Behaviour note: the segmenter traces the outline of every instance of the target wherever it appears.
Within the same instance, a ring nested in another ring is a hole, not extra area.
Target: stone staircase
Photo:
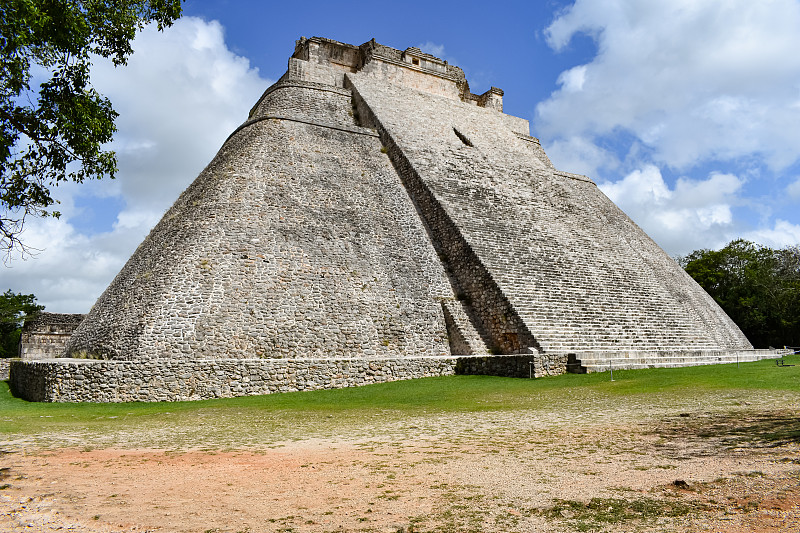
[[[755,353],[746,338],[705,292],[590,181],[555,171],[522,144],[519,136],[494,123],[496,117],[471,107],[412,91],[401,92],[360,75],[348,76],[359,115],[375,126],[388,154],[420,214],[449,277],[454,293],[466,312],[461,315],[457,305],[443,304],[454,350],[478,354],[467,337],[480,337],[492,354],[518,354],[533,350],[532,356],[563,358],[576,353],[576,371],[600,371],[608,368],[640,368],[736,362],[766,357],[779,357],[775,352]],[[459,323],[466,317],[473,321],[477,336]],[[418,120],[410,122],[402,110],[413,110]],[[469,144],[460,140],[459,131],[470,138]]]
[[[745,349],[750,348],[739,332],[730,332],[725,317],[716,317],[706,309],[709,305],[697,287],[688,287],[678,265],[646,237],[637,238],[630,221],[617,212],[595,218],[584,216],[590,206],[579,199],[568,209],[538,208],[529,204],[495,200],[491,202],[503,207],[491,210],[483,203],[489,192],[478,185],[489,179],[482,176],[459,185],[452,180],[431,180],[431,186],[447,212],[454,220],[498,287],[546,352],[596,351],[613,352],[622,350],[657,351],[664,349],[685,351]],[[609,230],[611,215],[615,218],[613,225],[625,227],[625,244],[615,244],[617,233]],[[537,189],[541,196],[558,196],[559,190],[542,185]],[[471,171],[482,175],[480,165],[475,164]],[[617,256],[609,257],[607,249],[617,249]],[[452,166],[457,159],[454,154],[448,154]],[[447,176],[458,175],[455,168]]]
[[[764,359],[777,359],[792,352],[789,350],[762,349],[758,350],[730,350],[726,351],[714,350],[658,351],[593,352],[588,352],[576,354],[569,354],[567,365],[568,372],[580,373],[605,372],[611,370],[627,370],[651,368],[672,368],[718,364],[726,364],[752,362]]]

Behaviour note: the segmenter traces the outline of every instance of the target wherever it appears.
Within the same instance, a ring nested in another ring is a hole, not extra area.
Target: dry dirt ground
[[[142,426],[110,436],[52,433],[0,442],[0,532],[34,531],[191,533],[372,531],[381,532],[459,531],[757,532],[800,532],[800,426],[797,415],[800,397],[762,395],[745,399],[722,395],[662,405],[625,400],[583,398],[561,409],[529,411],[519,410],[456,414],[378,415],[360,424],[333,424],[313,435],[296,435],[281,441],[254,434],[238,440],[212,428],[173,447],[160,445],[171,428]]]

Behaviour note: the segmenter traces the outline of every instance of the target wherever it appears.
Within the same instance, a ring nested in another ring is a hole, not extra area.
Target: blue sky
[[[113,148],[119,153],[119,179],[58,187],[62,219],[31,220],[22,238],[39,252],[26,258],[15,257],[3,267],[3,290],[34,294],[51,312],[86,312],[154,224],[209,161],[230,132],[243,121],[258,96],[283,73],[298,37],[323,36],[356,45],[374,39],[401,50],[414,45],[463,68],[474,94],[495,86],[504,89],[505,112],[531,120],[531,128],[559,169],[586,174],[672,256],[701,248],[717,248],[740,236],[775,248],[800,244],[800,31],[800,0],[647,0],[486,2],[269,2],[188,0],[184,18],[161,34],[148,27],[134,42],[135,54],[123,69],[98,61],[91,74],[96,87],[111,99],[120,116]]]

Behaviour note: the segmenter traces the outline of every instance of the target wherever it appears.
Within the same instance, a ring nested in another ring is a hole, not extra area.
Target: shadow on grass
[[[687,417],[675,420],[669,426],[660,428],[657,432],[662,438],[670,440],[693,439],[716,441],[718,445],[727,448],[749,447],[753,448],[764,447],[774,448],[790,444],[800,444],[800,418],[793,412],[782,411],[721,414],[708,415],[698,418]]]

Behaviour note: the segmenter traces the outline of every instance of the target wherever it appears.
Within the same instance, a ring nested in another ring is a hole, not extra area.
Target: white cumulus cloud
[[[614,154],[604,149],[582,136],[574,136],[567,138],[561,138],[550,141],[545,144],[545,149],[548,156],[559,169],[590,176],[595,176],[597,168],[603,167],[610,168],[615,168],[619,165]]]
[[[789,196],[794,199],[800,199],[800,178],[792,182],[788,187],[787,185],[786,191]]]
[[[586,65],[580,65],[582,66],[575,67],[561,73],[558,78],[557,83],[561,86],[563,91],[568,92],[578,92],[582,90],[586,79],[586,73],[587,69]]]
[[[444,59],[445,51],[445,46],[441,44],[437,44],[430,41],[421,44],[417,47],[425,53],[432,55],[441,59]]]
[[[703,180],[680,178],[672,189],[668,186],[658,168],[653,165],[647,165],[614,182],[602,182],[598,184],[602,191],[635,221],[671,255],[685,254],[695,249],[722,246],[730,240],[736,228],[731,209],[738,201],[738,195],[744,182],[732,174],[713,173]]]
[[[760,243],[773,248],[782,248],[797,245],[800,241],[800,225],[789,222],[784,220],[778,219],[772,228],[761,229],[752,231],[745,234],[744,239]]]
[[[766,244],[800,242],[794,229],[800,220],[786,205],[800,196],[796,168],[800,161],[800,40],[800,3],[796,0],[725,0],[578,0],[559,13],[544,33],[548,44],[557,53],[570,47],[576,34],[589,35],[597,48],[591,60],[564,68],[550,97],[537,104],[533,127],[557,167],[605,179],[602,188],[661,245],[673,254],[722,245],[728,240],[748,236]],[[680,180],[664,180],[665,170],[687,176]]]
[[[598,52],[592,61],[561,73],[558,89],[537,107],[537,130],[546,138],[570,138],[578,135],[593,139],[622,128],[652,147],[655,162],[686,169],[700,161],[758,155],[773,169],[782,169],[800,158],[800,154],[800,104],[800,31],[800,3],[795,0],[730,0],[723,2],[708,0],[579,0],[554,21],[545,32],[548,42],[556,51],[568,46],[573,36],[583,32],[595,37]]]
[[[258,72],[250,68],[248,59],[234,55],[225,45],[223,29],[217,21],[208,22],[195,18],[185,18],[163,32],[158,32],[153,26],[146,28],[134,43],[135,52],[124,69],[115,68],[108,62],[97,62],[92,72],[94,83],[102,93],[109,97],[120,115],[117,122],[119,129],[113,146],[118,152],[120,171],[120,188],[128,203],[129,209],[151,210],[154,205],[162,212],[203,168],[233,129],[244,121],[250,108],[269,83],[259,77]]]

